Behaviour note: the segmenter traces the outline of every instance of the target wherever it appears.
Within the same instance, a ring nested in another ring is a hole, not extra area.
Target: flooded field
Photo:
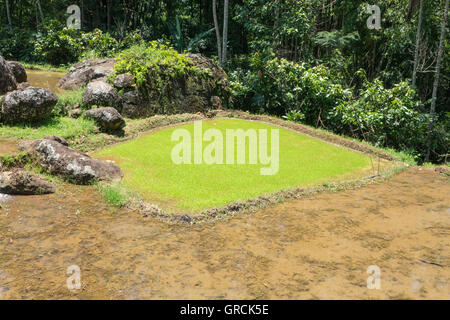
[[[432,169],[412,168],[387,182],[347,191],[320,194],[310,198],[286,203],[252,214],[244,215],[215,223],[191,227],[170,226],[125,210],[115,211],[104,204],[91,187],[65,187],[53,195],[38,197],[15,197],[0,206],[0,299],[61,299],[66,298],[79,299],[108,298],[129,299],[315,299],[375,298],[450,299],[450,185],[448,179],[435,173]],[[80,266],[82,289],[75,292],[68,291],[66,269],[72,265]],[[381,290],[370,290],[366,288],[367,268],[372,265],[380,266],[381,274]]]
[[[45,71],[41,70],[33,70],[27,69],[28,82],[34,87],[39,88],[44,88],[49,89],[56,93],[61,93],[65,91],[57,87],[57,84],[59,81],[65,74],[64,72]]]

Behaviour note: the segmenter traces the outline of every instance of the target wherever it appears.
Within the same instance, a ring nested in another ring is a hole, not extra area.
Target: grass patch
[[[63,66],[57,67],[49,64],[41,63],[35,63],[23,62],[19,62],[24,68],[34,70],[50,71],[61,72],[68,72],[70,67],[71,66]]]
[[[77,104],[81,107],[82,103],[82,97],[85,90],[85,88],[80,88],[82,89],[75,90],[71,90],[58,94],[58,101],[54,109],[54,114],[59,115],[66,115],[71,108],[73,106]]]
[[[217,119],[203,122],[203,132],[211,128],[218,129],[224,134],[226,129],[279,129],[280,139],[280,165],[278,174],[271,176],[262,176],[259,171],[265,165],[210,165],[204,164],[196,165],[174,164],[171,159],[172,148],[176,143],[171,141],[172,131],[178,128],[188,129],[193,137],[193,124],[188,124],[173,128],[167,128],[147,134],[135,140],[114,146],[94,154],[97,158],[114,160],[123,169],[125,176],[122,184],[128,189],[138,192],[143,198],[173,212],[193,211],[197,212],[214,207],[220,207],[239,200],[244,201],[248,199],[290,188],[313,186],[366,173],[371,167],[371,162],[367,155],[354,152],[284,129],[257,122],[232,119]],[[204,148],[208,143],[204,142]]]
[[[119,208],[125,206],[128,201],[129,197],[127,193],[123,187],[119,184],[109,185],[111,184],[98,183],[97,188],[108,203],[115,207]]]
[[[435,164],[427,162],[428,163],[423,163],[424,168],[425,167],[434,169],[440,166],[442,166],[450,168],[450,162],[449,162],[442,164]]]
[[[55,117],[43,123],[35,125],[24,124],[12,125],[6,125],[0,126],[0,136],[31,140],[40,139],[48,135],[53,135],[62,137],[68,139],[91,135],[99,131],[94,121],[87,119],[74,119],[63,117]]]

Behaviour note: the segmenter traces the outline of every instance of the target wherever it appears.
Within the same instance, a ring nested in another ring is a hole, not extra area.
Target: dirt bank
[[[236,299],[309,299],[376,298],[449,299],[450,277],[450,186],[448,178],[436,174],[432,169],[412,168],[384,183],[336,193],[326,193],[282,204],[263,211],[193,228],[171,226],[125,211],[111,211],[92,191],[91,187],[68,187],[54,195],[27,198],[19,197],[7,202],[0,211],[0,298],[7,299],[17,298],[78,299],[102,298],[203,299],[217,298]],[[78,265],[81,269],[82,290],[72,293],[66,288],[66,268],[71,265]],[[381,290],[367,290],[367,268],[372,264],[381,268]]]

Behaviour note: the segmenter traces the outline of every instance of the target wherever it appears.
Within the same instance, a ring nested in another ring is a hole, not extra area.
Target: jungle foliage
[[[381,29],[369,29],[366,24],[369,15],[366,0],[237,0],[233,1],[191,0],[180,1],[166,0],[126,0],[80,1],[82,30],[65,29],[67,7],[74,1],[64,0],[41,1],[31,0],[10,0],[8,9],[5,1],[0,1],[0,54],[7,59],[61,65],[69,65],[82,59],[130,55],[141,46],[152,48],[152,43],[171,44],[164,53],[151,49],[157,54],[167,54],[169,65],[176,69],[183,66],[183,62],[170,60],[173,52],[199,52],[218,61],[218,37],[226,17],[227,58],[222,65],[231,78],[235,108],[276,115],[387,147],[408,151],[420,161],[428,157],[435,162],[446,162],[449,154],[450,56],[448,37],[449,22],[442,30],[443,14],[447,0],[425,0],[420,7],[421,0],[376,0],[382,14]],[[135,68],[137,64],[120,67],[131,71],[139,79],[148,77]],[[216,2],[219,30],[214,31],[213,6]],[[436,100],[432,100],[436,73],[439,73]],[[440,70],[436,70],[440,50],[442,54]],[[445,31],[443,46],[439,46],[443,29]],[[418,33],[419,18],[422,26]],[[414,68],[417,76],[413,83]]]

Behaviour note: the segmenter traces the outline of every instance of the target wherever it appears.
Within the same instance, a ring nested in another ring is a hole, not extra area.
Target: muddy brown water
[[[27,80],[33,87],[40,88],[46,88],[51,90],[56,93],[62,93],[65,91],[56,86],[59,81],[66,73],[62,72],[37,70],[26,69],[28,80]]]
[[[18,152],[17,145],[17,140],[8,138],[4,138],[0,137],[0,157],[8,155],[16,154]]]
[[[2,205],[0,212],[0,299],[108,299],[112,298],[125,299],[341,299],[349,298],[374,299],[384,298],[450,299],[450,277],[450,187],[449,180],[430,169],[412,168],[386,182],[346,191],[319,194],[308,199],[292,201],[260,211],[209,224],[192,227],[171,226],[126,210],[115,211],[106,205],[91,187],[64,187],[54,195],[31,197],[16,197]],[[82,288],[75,292],[68,291],[66,269],[72,265],[80,266]],[[372,265],[380,266],[381,273],[381,290],[367,290],[367,268]]]

